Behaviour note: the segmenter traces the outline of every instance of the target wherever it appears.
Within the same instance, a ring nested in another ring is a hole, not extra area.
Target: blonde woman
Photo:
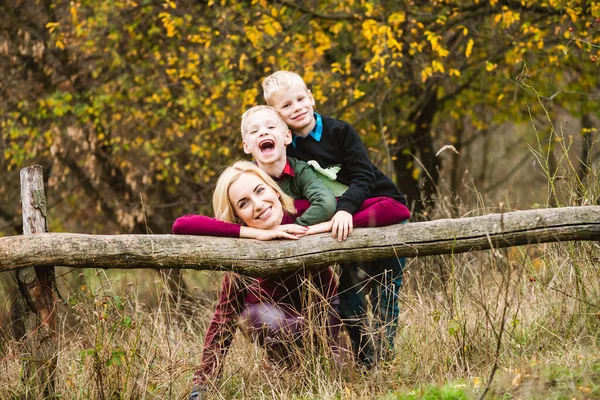
[[[316,270],[286,273],[271,277],[252,279],[229,273],[224,276],[218,303],[206,335],[200,368],[194,375],[195,387],[190,399],[201,399],[207,391],[209,383],[220,374],[224,358],[231,343],[239,320],[248,327],[252,338],[265,347],[270,358],[276,360],[285,359],[290,340],[298,340],[305,331],[305,319],[306,303],[302,298],[302,282],[310,281],[322,298],[328,302],[328,329],[332,350],[336,355],[340,322],[335,310],[338,304],[336,283],[333,272],[329,267]],[[295,220],[308,205],[303,204],[299,213],[295,208],[293,200],[280,189],[276,182],[254,164],[246,161],[238,161],[224,171],[219,178],[213,197],[213,206],[216,218],[199,215],[186,215],[176,220],[173,225],[173,234],[209,235],[239,238],[251,238],[263,240],[280,239],[291,239],[296,240],[305,235],[331,231],[331,221],[305,227],[294,224]],[[396,203],[387,198],[373,198],[366,201],[354,217],[355,226],[381,226],[399,222],[407,218],[408,210],[404,207],[393,207]]]

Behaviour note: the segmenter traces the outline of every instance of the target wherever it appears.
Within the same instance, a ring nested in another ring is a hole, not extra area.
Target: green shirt
[[[287,166],[282,175],[277,181],[282,190],[294,199],[306,199],[310,202],[310,206],[302,216],[296,219],[296,224],[304,226],[308,226],[327,221],[332,218],[336,210],[336,200],[330,189],[317,176],[316,172],[305,162],[294,158],[288,157],[288,161],[292,171],[289,171]]]

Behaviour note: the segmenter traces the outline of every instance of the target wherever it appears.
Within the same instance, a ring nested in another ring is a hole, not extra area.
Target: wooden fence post
[[[21,269],[17,272],[17,280],[19,291],[19,295],[13,307],[13,314],[17,319],[13,332],[18,340],[23,340],[23,353],[24,367],[23,376],[26,381],[27,387],[36,390],[43,390],[44,398],[54,394],[54,383],[57,360],[56,331],[56,315],[55,300],[52,289],[55,285],[54,267],[29,267]],[[42,166],[37,165],[20,170],[20,176],[23,224],[23,235],[30,235],[47,232],[46,200],[44,190]]]

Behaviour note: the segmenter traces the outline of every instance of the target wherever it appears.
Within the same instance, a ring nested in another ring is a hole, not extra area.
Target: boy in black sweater
[[[306,161],[333,179],[349,187],[344,193],[334,193],[338,199],[336,212],[333,218],[332,236],[344,241],[352,231],[352,216],[368,197],[388,196],[406,205],[406,200],[392,181],[373,165],[357,132],[346,122],[319,115],[313,111],[315,100],[301,77],[293,72],[279,71],[264,79],[262,85],[266,102],[278,111],[293,133],[293,139],[287,150],[289,156]],[[366,263],[343,263],[339,282],[340,312],[351,338],[354,355],[364,364],[370,365],[378,358],[393,355],[393,345],[399,316],[398,291],[402,282],[402,272],[405,260],[396,258]],[[385,345],[380,348],[381,353],[376,357],[369,331],[365,331],[366,311],[366,292],[372,288],[371,300],[378,325],[385,328],[384,337]]]

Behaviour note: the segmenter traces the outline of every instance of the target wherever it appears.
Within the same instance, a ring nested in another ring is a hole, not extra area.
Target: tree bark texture
[[[326,234],[305,237],[298,240],[263,241],[202,236],[156,235],[95,235],[60,233],[5,237],[0,238],[0,271],[33,266],[50,266],[57,265],[87,268],[185,268],[201,270],[228,270],[252,276],[266,276],[301,268],[322,266],[350,260],[363,261],[394,257],[411,257],[464,252],[537,243],[600,239],[600,205],[519,211],[475,217],[439,220],[381,227],[356,229],[348,240],[339,242]]]
[[[41,389],[46,397],[54,393],[54,375],[57,361],[56,344],[55,301],[52,290],[55,284],[54,265],[33,265],[18,270],[16,275],[18,287],[18,293],[11,308],[11,319],[13,319],[13,332],[17,340],[22,340],[24,344],[24,370],[23,377],[28,381],[28,386]],[[21,182],[21,191],[24,237],[33,237],[47,232],[46,205],[43,180],[42,167],[38,165],[22,169],[20,174]]]

